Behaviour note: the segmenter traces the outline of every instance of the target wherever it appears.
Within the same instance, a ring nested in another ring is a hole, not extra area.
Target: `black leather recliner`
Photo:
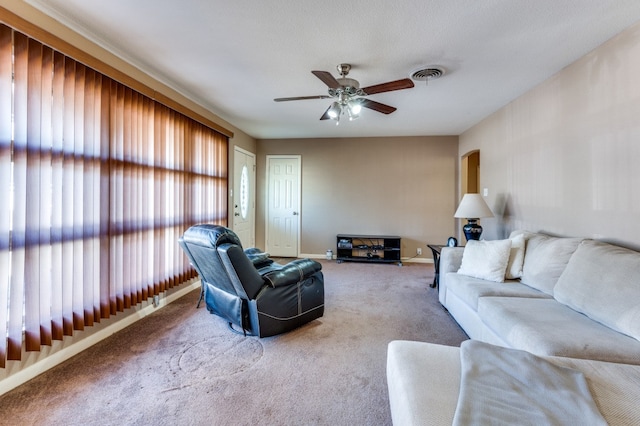
[[[238,327],[246,334],[265,337],[283,333],[307,323],[322,316],[324,312],[324,281],[321,264],[311,259],[296,259],[283,266],[268,258],[268,254],[254,248],[243,250],[239,239],[233,231],[222,226],[207,224],[200,224],[190,227],[179,239],[179,243],[201,278],[202,284],[202,293],[208,310],[228,321],[231,328]]]

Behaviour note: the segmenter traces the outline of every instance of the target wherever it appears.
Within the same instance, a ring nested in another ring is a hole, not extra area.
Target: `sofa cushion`
[[[525,251],[525,234],[519,234],[509,238],[512,242],[510,252],[508,263],[505,274],[505,279],[516,279],[521,277],[522,273]]]
[[[640,252],[631,250],[605,243],[586,239],[578,247],[558,281],[554,291],[554,297],[560,302],[614,329],[640,340]]]
[[[567,356],[576,358],[635,364],[640,364],[640,342],[628,336],[617,332],[558,302],[554,299],[499,297],[481,297],[478,302],[478,313],[485,325],[512,348],[525,350],[538,355]]]
[[[394,425],[451,425],[453,420],[460,382],[460,361],[459,348],[455,347],[412,341],[392,341],[388,344],[386,372],[392,421]],[[451,395],[455,398],[452,403]],[[383,422],[379,418],[377,423]]]
[[[426,342],[391,341],[388,347],[387,364],[387,378],[392,421],[394,425],[451,425],[460,391],[460,361],[459,348],[443,346]],[[638,383],[640,383],[640,366],[568,358],[548,357],[547,360],[555,364],[580,371],[586,376],[591,393],[605,419],[612,425],[616,424],[635,425],[640,424],[640,406],[638,402]]]
[[[485,280],[454,273],[449,273],[447,277],[448,286],[448,290],[454,294],[468,305],[475,311],[477,311],[479,298],[489,296],[527,297],[538,298],[550,298],[553,297],[516,281],[506,281],[502,283],[493,282]]]
[[[511,243],[509,238],[504,240],[483,241],[469,240],[464,249],[461,266],[457,273],[496,282],[503,282],[509,258]]]
[[[537,289],[551,295],[558,279],[564,270],[571,256],[576,249],[582,238],[568,238],[554,237],[541,234],[533,234],[527,240],[521,282]]]

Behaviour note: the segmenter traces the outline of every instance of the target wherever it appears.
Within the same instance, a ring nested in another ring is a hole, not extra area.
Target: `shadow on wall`
[[[512,198],[510,194],[501,193],[497,196],[492,210],[497,220],[496,231],[497,237],[500,239],[508,238],[509,234],[514,228],[514,224],[512,223],[516,216]]]

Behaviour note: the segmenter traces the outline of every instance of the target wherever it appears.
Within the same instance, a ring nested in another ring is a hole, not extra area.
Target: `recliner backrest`
[[[201,224],[190,227],[179,240],[180,245],[190,259],[191,263],[197,271],[202,280],[232,294],[236,294],[243,299],[252,299],[263,285],[264,281],[244,252],[240,240],[234,232],[222,226],[207,224]]]

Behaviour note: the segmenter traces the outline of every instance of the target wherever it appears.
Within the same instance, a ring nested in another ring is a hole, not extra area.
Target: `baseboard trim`
[[[73,344],[63,348],[55,352],[41,360],[29,366],[24,368],[0,381],[0,396],[10,391],[76,355],[117,332],[122,330],[143,318],[153,313],[201,286],[200,280],[196,279],[164,297],[161,295],[158,306],[154,306],[151,300],[143,307],[127,316],[84,338]]]
[[[423,258],[419,258],[402,258],[399,260],[403,263],[418,263],[433,264],[433,259]],[[310,254],[302,253],[297,257],[302,258],[319,259],[323,259],[327,260],[326,254]],[[333,260],[335,260],[337,256],[333,255]]]

